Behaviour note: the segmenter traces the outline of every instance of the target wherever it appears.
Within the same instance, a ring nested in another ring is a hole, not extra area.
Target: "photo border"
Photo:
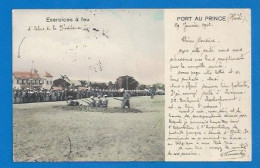
[[[168,167],[180,168],[182,167],[189,168],[193,167],[198,168],[226,168],[260,168],[260,157],[259,153],[260,147],[259,132],[260,124],[259,117],[260,113],[259,108],[259,69],[260,65],[259,42],[259,22],[260,14],[259,10],[260,0],[192,0],[173,0],[175,1],[167,0],[163,1],[155,0],[137,1],[139,0],[112,0],[108,1],[102,0],[98,1],[82,0],[69,0],[65,1],[57,0],[39,0],[35,1],[25,0],[2,0],[0,3],[0,46],[1,55],[0,76],[0,95],[1,113],[0,122],[0,168],[29,168],[27,167],[48,168],[70,168],[77,167],[77,168],[90,167],[105,168],[110,167],[119,168],[123,167],[126,168],[134,167],[138,168],[147,167],[151,168]],[[251,52],[252,72],[252,161],[248,162],[46,162],[42,163],[34,162],[21,162],[17,163],[13,162],[13,133],[12,122],[13,118],[12,107],[12,10],[15,9],[120,9],[122,8],[127,9],[131,8],[135,9],[150,8],[218,8],[251,8],[251,30],[252,48]]]

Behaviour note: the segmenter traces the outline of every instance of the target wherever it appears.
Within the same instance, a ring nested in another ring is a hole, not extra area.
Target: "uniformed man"
[[[69,103],[66,105],[71,106],[79,106],[80,105],[78,101],[74,101],[72,100],[72,96],[67,99],[70,99],[66,102]]]
[[[96,107],[101,107],[102,103],[101,96],[99,94],[98,99],[96,103]]]
[[[91,99],[90,102],[90,106],[92,107],[96,107],[96,101],[92,95],[90,98]]]
[[[107,95],[104,95],[103,98],[102,102],[101,107],[107,107],[108,106],[108,102]]]
[[[125,108],[126,107],[130,108],[130,97],[131,97],[127,90],[125,90],[123,96],[122,105],[121,103],[121,108]]]
[[[155,94],[155,90],[154,89],[150,89],[149,91],[151,98],[152,99],[153,99]]]
[[[68,104],[66,105],[71,106],[79,106],[80,105],[78,101],[68,100]]]

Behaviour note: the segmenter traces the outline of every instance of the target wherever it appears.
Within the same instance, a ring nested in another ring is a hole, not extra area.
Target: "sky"
[[[133,76],[138,82],[143,84],[164,83],[164,33],[163,10],[155,9],[140,10],[17,10],[13,11],[13,71],[29,71],[34,67],[41,74],[47,71],[57,78],[61,75],[66,75],[71,79],[80,79],[94,81],[106,82],[110,81],[115,82],[116,78],[120,76],[127,75]],[[66,27],[72,27],[80,29],[63,29]],[[44,28],[44,30],[39,30],[38,28]]]

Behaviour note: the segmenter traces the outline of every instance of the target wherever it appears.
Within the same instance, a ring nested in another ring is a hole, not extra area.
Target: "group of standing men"
[[[72,99],[75,99],[90,98],[91,96],[96,97],[100,95],[107,95],[107,97],[120,97],[124,96],[123,92],[119,90],[105,90],[97,89],[83,90],[73,89],[55,90],[49,89],[51,90],[41,89],[28,89],[30,88],[24,89],[15,89],[14,87],[13,92],[13,103],[16,104],[23,103],[44,102],[59,101],[63,101],[70,100],[67,98],[72,97]],[[145,90],[130,90],[129,89],[128,94],[132,96],[150,96],[151,94],[149,91]]]
[[[89,101],[88,99],[81,100],[88,104],[88,106],[93,107],[99,107],[104,108],[108,107],[108,102],[107,95],[104,95],[101,99],[101,95],[100,94],[97,98],[97,100],[95,100],[94,96],[91,96]],[[130,108],[130,99],[131,95],[127,92],[129,91],[124,91],[123,98],[124,99],[118,99],[116,100],[120,100],[122,101],[121,106],[121,108]],[[71,106],[78,106],[81,104],[78,101],[72,100],[72,97],[69,97],[69,100],[67,102],[68,104],[66,105]]]

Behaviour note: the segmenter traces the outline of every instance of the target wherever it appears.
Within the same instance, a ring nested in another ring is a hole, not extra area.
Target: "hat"
[[[93,99],[95,97],[92,96],[89,98]]]
[[[104,97],[107,97],[107,95],[104,95]]]

